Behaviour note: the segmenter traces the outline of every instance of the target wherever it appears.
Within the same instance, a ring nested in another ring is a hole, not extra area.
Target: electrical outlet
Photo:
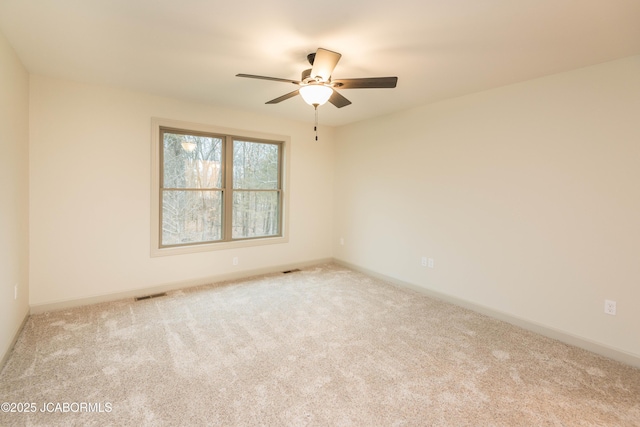
[[[421,266],[423,267],[427,267],[427,257],[422,257],[421,260]]]
[[[15,284],[14,287],[14,300],[17,300],[18,298],[18,284]]]
[[[432,269],[434,268],[434,260],[433,258],[429,258],[428,261],[428,267]]]
[[[344,239],[345,238],[340,238],[339,242],[341,243],[339,244],[343,246],[345,242]]]
[[[616,315],[616,302],[611,300],[605,300],[604,307],[604,312],[607,314],[612,315]]]
[[[238,257],[233,257],[232,264],[235,266],[239,264],[239,260]]]

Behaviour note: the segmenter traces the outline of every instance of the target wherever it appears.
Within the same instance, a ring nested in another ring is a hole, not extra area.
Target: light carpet
[[[640,426],[640,370],[529,332],[511,325],[329,263],[288,274],[277,274],[172,292],[166,296],[138,302],[124,300],[31,316],[0,376],[0,402],[33,403],[37,412],[23,413],[0,412],[1,426],[91,426],[500,426]]]

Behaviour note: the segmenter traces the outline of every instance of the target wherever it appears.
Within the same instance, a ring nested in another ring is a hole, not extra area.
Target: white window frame
[[[238,248],[276,244],[287,243],[289,232],[288,226],[289,188],[289,165],[290,137],[286,136],[201,124],[161,118],[152,118],[151,123],[151,237],[151,257],[186,254]],[[213,242],[200,243],[183,246],[162,247],[160,233],[161,203],[160,198],[161,190],[160,185],[161,157],[160,128],[170,128],[198,132],[226,135],[242,140],[263,140],[281,143],[281,187],[282,202],[281,217],[281,236],[258,237],[249,239]]]

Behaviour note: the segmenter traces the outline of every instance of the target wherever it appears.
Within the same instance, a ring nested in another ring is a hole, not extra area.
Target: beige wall
[[[32,75],[30,119],[31,143],[31,305],[38,306],[178,283],[312,261],[331,257],[333,130],[323,129],[323,143],[315,143],[312,125],[110,88],[88,85]],[[151,117],[156,117],[291,136],[290,241],[284,244],[164,257],[150,258]],[[232,257],[239,257],[239,265],[232,266]]]
[[[2,34],[0,34],[0,359],[6,354],[22,322],[29,310],[28,243],[28,197],[29,193],[28,172],[29,142],[28,125],[29,75]],[[18,284],[18,299],[14,300],[14,287]]]
[[[525,320],[640,358],[640,57],[637,56],[454,99],[336,129],[336,148],[334,257],[387,276]],[[617,300],[618,316],[603,314],[604,299]],[[420,267],[420,257],[433,257],[435,269]]]
[[[323,143],[313,142],[312,126],[280,119],[125,91],[31,75],[30,90],[26,73],[5,41],[0,39],[0,81],[3,91],[0,132],[3,154],[0,194],[10,207],[0,213],[2,232],[2,334],[0,344],[7,346],[26,311],[27,285],[30,279],[30,304],[38,306],[256,270],[332,257],[428,289],[640,358],[640,342],[637,338],[640,321],[640,191],[640,127],[640,57],[634,57],[433,104],[389,116],[334,129],[322,129]],[[278,245],[157,258],[149,257],[150,223],[150,121],[152,116],[292,136],[290,243]],[[604,298],[618,301],[618,316],[603,315]],[[434,258],[435,269],[420,267],[421,256]],[[13,282],[21,283],[20,300],[13,302]],[[24,197],[30,186],[30,225],[25,218],[29,207]],[[26,239],[27,225],[31,230],[29,258]],[[27,176],[28,142],[32,150]],[[240,257],[240,265],[232,266],[232,257]]]

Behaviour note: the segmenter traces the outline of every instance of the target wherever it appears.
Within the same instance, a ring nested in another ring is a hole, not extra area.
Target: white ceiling
[[[296,89],[291,84],[234,77],[238,73],[256,74],[297,80],[308,65],[306,55],[320,47],[340,52],[343,56],[334,72],[333,78],[399,76],[396,89],[353,89],[340,92],[354,103],[339,110],[330,104],[320,107],[320,122],[329,125],[340,125],[403,110],[410,107],[640,53],[640,0],[325,0],[317,3],[292,0],[0,0],[0,29],[31,73],[102,84],[313,122],[313,109],[297,97],[272,106],[264,102]]]

